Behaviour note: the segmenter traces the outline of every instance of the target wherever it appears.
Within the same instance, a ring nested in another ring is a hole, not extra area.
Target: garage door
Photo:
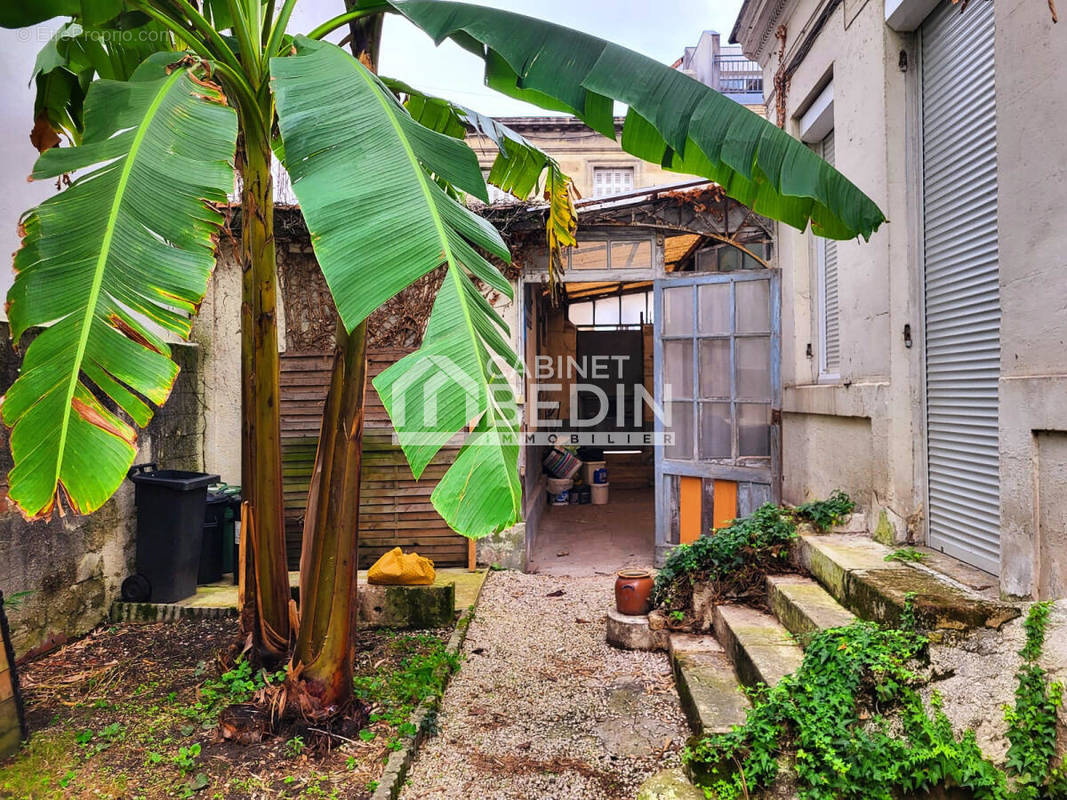
[[[1000,371],[1000,317],[998,260],[993,3],[989,0],[973,0],[964,8],[946,2],[925,21],[921,29],[922,56],[923,197],[925,282],[929,545],[995,574],[999,569],[999,476],[998,383]]]

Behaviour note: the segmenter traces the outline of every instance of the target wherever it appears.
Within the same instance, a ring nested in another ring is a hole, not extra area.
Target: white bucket
[[[598,483],[603,484],[607,483],[606,461],[588,461],[584,463],[584,473],[585,483],[591,486]],[[596,480],[600,471],[601,480]]]
[[[550,494],[556,495],[567,491],[572,488],[574,481],[570,478],[554,478],[550,477],[547,481],[547,487]]]
[[[608,503],[609,491],[609,484],[605,483],[601,484],[591,484],[591,502],[595,505],[602,505]]]

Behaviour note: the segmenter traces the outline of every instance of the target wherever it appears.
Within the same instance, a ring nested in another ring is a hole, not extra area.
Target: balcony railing
[[[725,93],[763,93],[763,74],[759,64],[739,55],[722,55],[714,57],[714,62],[717,79],[715,89]]]

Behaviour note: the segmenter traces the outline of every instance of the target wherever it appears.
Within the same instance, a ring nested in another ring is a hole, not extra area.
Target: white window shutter
[[[838,282],[838,244],[835,240],[823,239],[819,248],[819,322],[821,343],[820,354],[820,377],[837,377],[840,372],[840,324]],[[834,132],[832,128],[819,146],[821,156],[831,165],[835,164],[834,151]]]

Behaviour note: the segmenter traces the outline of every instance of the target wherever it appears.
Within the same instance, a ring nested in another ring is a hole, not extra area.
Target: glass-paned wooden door
[[[777,271],[760,271],[666,278],[655,282],[655,398],[662,411],[657,420],[657,432],[673,435],[673,442],[657,448],[657,555],[682,541],[689,541],[729,518],[747,513],[762,502],[778,499],[780,404],[780,312]]]

